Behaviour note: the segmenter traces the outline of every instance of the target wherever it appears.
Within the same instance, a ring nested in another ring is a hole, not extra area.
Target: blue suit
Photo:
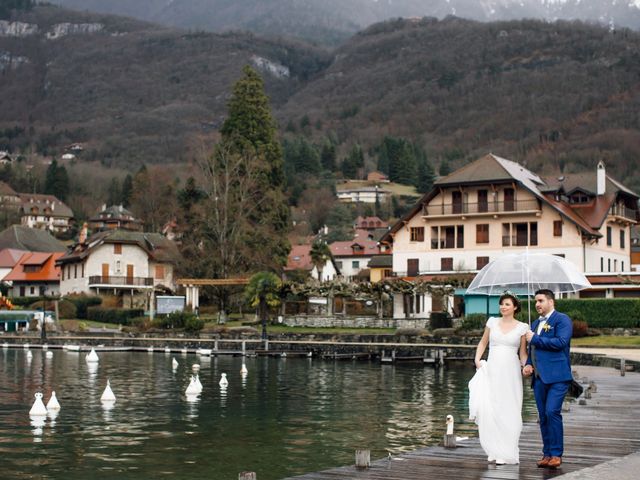
[[[527,364],[534,366],[532,385],[540,419],[540,427],[543,443],[543,455],[561,457],[563,453],[563,428],[561,410],[563,401],[568,389],[572,376],[570,362],[570,342],[572,334],[572,322],[568,316],[555,310],[548,319],[539,336],[536,332],[541,319],[533,323],[531,328],[534,333],[529,345],[529,353]]]

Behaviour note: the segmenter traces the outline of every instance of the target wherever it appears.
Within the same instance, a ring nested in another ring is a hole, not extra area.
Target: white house
[[[21,224],[30,228],[35,228],[47,230],[53,232],[65,232],[69,229],[73,214],[72,210],[65,204],[52,195],[18,193],[21,202],[20,209],[22,217]]]
[[[287,264],[285,268],[285,272],[290,271],[300,270],[309,272],[310,276],[315,279],[319,279],[319,273],[317,267],[313,262],[310,255],[311,245],[306,244],[304,245],[293,245],[289,254]],[[332,257],[324,266],[322,270],[322,277],[321,281],[327,281],[335,279],[340,273],[336,265],[334,258]]]
[[[128,299],[123,304],[133,306],[134,302],[139,305],[148,300],[147,294],[156,289],[175,290],[174,273],[174,265],[178,255],[175,244],[160,234],[117,230],[102,231],[86,239],[86,229],[83,230],[78,241],[67,254],[60,258],[57,263],[61,267],[60,289],[62,295],[73,293],[112,294]]]

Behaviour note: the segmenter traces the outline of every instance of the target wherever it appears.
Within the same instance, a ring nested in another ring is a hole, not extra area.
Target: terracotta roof
[[[377,242],[373,240],[363,239],[359,239],[355,241],[337,241],[329,245],[331,252],[335,257],[356,256],[371,256],[379,253],[379,250]],[[355,253],[353,247],[357,245],[362,246],[362,251]]]
[[[5,182],[0,182],[0,194],[6,196],[17,196],[16,192],[12,189],[12,187]]]
[[[314,266],[310,255],[311,245],[294,245],[289,253],[287,263],[285,270],[304,270],[311,271]]]
[[[27,251],[50,252],[65,252],[67,249],[64,244],[54,238],[51,234],[44,230],[38,229],[33,229],[25,226],[17,225],[12,225],[0,233],[0,249],[8,248]]]
[[[24,254],[10,272],[3,280],[8,281],[21,282],[57,282],[60,278],[60,268],[56,266],[56,260],[62,256],[62,253],[29,252]],[[33,267],[40,264],[43,267],[35,271],[31,271],[25,272],[23,267],[28,266]],[[48,257],[44,262],[34,264],[33,262],[40,262],[44,256]]]
[[[0,251],[0,268],[13,268],[22,256],[27,252],[23,250],[19,250],[10,248],[6,248]]]

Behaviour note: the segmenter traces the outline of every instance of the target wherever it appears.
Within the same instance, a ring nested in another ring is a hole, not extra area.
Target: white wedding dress
[[[526,333],[529,327],[520,321],[514,329],[505,334],[499,329],[500,318],[490,317],[486,325],[490,330],[489,354],[487,362],[481,361],[482,365],[469,383],[469,405],[470,419],[474,419],[478,426],[480,443],[490,462],[495,460],[509,464],[519,464],[519,439],[522,427],[522,413],[523,384],[518,353],[522,335]]]

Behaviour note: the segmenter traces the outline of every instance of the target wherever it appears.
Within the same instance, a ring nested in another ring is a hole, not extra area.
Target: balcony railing
[[[619,205],[613,205],[610,210],[610,215],[621,217],[633,221],[638,221],[638,210],[632,209],[625,206]]]
[[[153,278],[149,277],[139,277],[117,276],[89,276],[89,286],[98,285],[119,286],[128,287],[153,286]]]
[[[512,212],[535,211],[540,211],[540,206],[539,201],[535,199],[530,200],[506,201],[493,201],[474,203],[458,203],[439,205],[432,204],[428,205],[423,208],[423,215],[435,216],[442,215],[486,214]]]

